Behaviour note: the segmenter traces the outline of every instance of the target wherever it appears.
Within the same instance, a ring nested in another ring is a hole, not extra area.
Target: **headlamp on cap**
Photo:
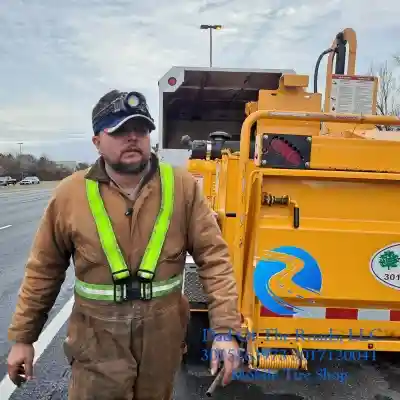
[[[129,93],[121,93],[121,96],[119,97],[110,104],[110,107],[113,107],[112,113],[117,113],[123,111],[127,112],[140,111],[146,112],[147,108],[146,101],[142,94],[137,92],[131,92]],[[111,112],[107,108],[106,111]]]
[[[128,93],[123,93],[109,104],[98,112],[93,118],[93,121],[96,122],[103,117],[109,114],[114,114],[123,112],[128,113],[137,112],[148,113],[146,101],[144,97],[141,93],[137,92],[132,92]]]
[[[92,120],[94,131],[98,132],[105,127],[107,127],[110,121],[112,120],[124,118],[130,115],[140,115],[149,120],[150,124],[154,124],[153,120],[150,115],[145,97],[141,93],[133,91],[134,92],[123,92],[114,100],[96,114]]]
[[[129,107],[134,108],[139,107],[142,101],[141,100],[137,93],[133,92],[131,93],[129,93],[126,97],[126,102],[128,106]]]

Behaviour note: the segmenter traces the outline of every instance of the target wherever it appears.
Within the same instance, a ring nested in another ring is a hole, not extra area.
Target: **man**
[[[8,357],[9,378],[17,384],[26,379],[32,379],[33,343],[37,340],[62,285],[69,262],[73,258],[76,278],[74,307],[69,323],[67,350],[72,360],[72,375],[69,390],[69,400],[106,399],[169,400],[172,396],[173,379],[181,360],[181,348],[188,322],[181,286],[186,253],[190,252],[199,268],[199,273],[209,298],[210,329],[226,338],[216,337],[213,343],[212,373],[216,373],[218,364],[215,355],[222,349],[225,369],[225,383],[229,382],[232,372],[239,364],[234,354],[239,344],[227,334],[240,331],[240,316],[237,309],[237,293],[227,247],[216,221],[193,177],[187,171],[160,163],[151,151],[150,132],[156,128],[143,95],[137,92],[129,94],[114,90],[101,97],[92,114],[94,135],[92,140],[101,156],[89,171],[79,171],[63,180],[57,188],[46,210],[35,238],[24,276],[15,313],[9,331],[9,339],[15,342]]]

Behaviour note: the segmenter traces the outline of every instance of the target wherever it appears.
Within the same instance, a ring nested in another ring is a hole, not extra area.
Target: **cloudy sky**
[[[240,0],[149,0],[143,1],[121,0],[1,0],[0,5],[0,126],[0,151],[18,151],[18,142],[23,142],[23,151],[37,155],[46,154],[57,160],[93,161],[96,157],[91,141],[91,109],[101,95],[112,88],[142,91],[148,98],[152,114],[158,119],[157,82],[173,65],[196,66],[208,66],[209,58],[208,33],[199,29],[199,24],[221,24],[227,28],[214,34],[214,66],[222,67],[295,69],[297,73],[312,74],[318,55],[330,45],[336,33],[349,26],[356,30],[358,39],[357,73],[366,73],[372,62],[377,63],[400,53],[400,2],[393,0],[382,0],[378,3],[368,0]],[[321,89],[323,84],[324,64],[321,64]]]

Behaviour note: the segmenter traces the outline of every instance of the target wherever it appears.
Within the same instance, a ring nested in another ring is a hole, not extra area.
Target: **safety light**
[[[126,102],[130,107],[135,108],[133,107],[138,107],[140,103],[140,99],[139,98],[136,94],[132,93],[129,93],[126,98]]]
[[[126,92],[120,93],[119,97],[114,100],[108,105],[101,109],[97,114],[93,116],[92,121],[94,128],[104,116],[115,113],[140,113],[144,115],[148,115],[149,113],[148,107],[144,95],[139,92],[133,91],[131,92]]]
[[[176,85],[177,81],[178,80],[174,77],[170,77],[168,80],[168,84],[171,86],[172,86]]]

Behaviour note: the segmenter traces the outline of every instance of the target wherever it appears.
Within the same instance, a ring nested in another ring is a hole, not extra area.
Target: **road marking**
[[[34,344],[35,352],[35,356],[33,364],[35,364],[65,323],[69,317],[71,313],[73,307],[74,301],[74,295],[68,301],[51,321],[45,329],[40,336],[38,341]],[[3,400],[9,399],[10,397],[17,388],[11,380],[7,374],[0,383],[0,387],[1,399]]]
[[[7,225],[0,227],[0,230],[6,229],[12,226],[13,225]]]

